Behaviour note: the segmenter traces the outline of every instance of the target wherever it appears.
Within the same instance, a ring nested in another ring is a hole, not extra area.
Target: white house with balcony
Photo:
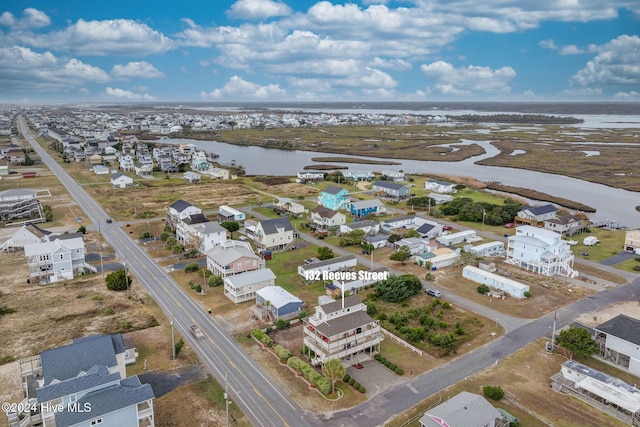
[[[381,343],[384,339],[379,323],[366,314],[366,306],[356,294],[339,300],[317,306],[315,314],[303,319],[304,327],[304,333],[303,344],[315,354],[311,361],[312,365],[321,365],[334,358],[339,360],[346,365],[352,365],[369,359],[379,352]]]
[[[207,260],[207,267],[213,274],[218,275],[224,278],[228,276],[265,268],[265,260],[255,254],[249,243],[236,240],[228,240],[206,252]]]
[[[52,283],[60,281],[73,279],[75,275],[91,269],[89,265],[85,263],[85,248],[83,239],[81,233],[76,233],[54,236],[50,236],[48,240],[40,242],[28,244],[24,246],[24,250],[28,266],[31,279],[44,283]]]
[[[224,280],[224,295],[236,304],[246,301],[252,300],[256,298],[256,292],[268,286],[274,286],[276,276],[268,267],[256,270],[250,271],[225,277]]]
[[[579,273],[573,269],[574,256],[567,241],[563,240],[561,235],[555,232],[528,225],[516,227],[516,234],[508,238],[506,257],[506,262],[536,273],[549,276],[558,275],[569,277],[576,277]]]
[[[438,193],[448,194],[452,194],[456,192],[455,188],[456,184],[451,183],[443,181],[435,180],[428,180],[425,184],[425,189]]]
[[[321,206],[317,206],[311,213],[311,220],[313,224],[315,224],[318,230],[326,230],[333,227],[338,227],[346,223],[346,217],[343,213]]]

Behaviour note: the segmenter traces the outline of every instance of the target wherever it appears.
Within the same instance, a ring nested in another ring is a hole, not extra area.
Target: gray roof
[[[224,232],[227,230],[226,229],[216,222],[210,221],[209,222],[201,223],[194,226],[194,229],[203,234],[215,233],[220,232]]]
[[[311,270],[320,267],[336,264],[343,263],[343,262],[356,259],[355,255],[348,255],[329,259],[322,261],[314,262],[309,264],[305,264],[300,266],[303,270]]]
[[[346,191],[346,189],[339,187],[331,185],[330,185],[324,189],[323,192],[336,195],[340,193],[342,190]]]
[[[183,220],[183,222],[190,225],[195,224],[199,224],[209,222],[211,221],[203,214],[201,213],[198,214],[195,214],[191,215]]]
[[[342,309],[342,300],[336,300],[326,304],[320,305],[325,314],[327,314],[338,311]],[[344,298],[344,306],[345,308],[357,305],[362,302],[360,298],[356,295],[352,295]]]
[[[37,237],[40,238],[51,234],[51,231],[50,231],[40,228],[36,225],[31,223],[27,223],[24,227],[25,229]]]
[[[527,210],[536,216],[554,212],[557,212],[558,210],[555,206],[551,204],[546,204],[548,205],[538,206],[540,207],[527,206],[523,207],[523,211]]]
[[[275,234],[279,233],[278,228],[282,228],[286,231],[290,231],[294,229],[288,217],[284,217],[280,218],[277,218],[259,221],[264,231],[265,235]]]
[[[378,199],[370,199],[368,200],[352,201],[351,204],[354,209],[365,209],[371,207],[378,207],[383,206],[383,202]]]
[[[331,218],[337,214],[338,214],[338,212],[329,208],[327,208],[321,205],[319,205],[311,212],[317,214],[321,217],[324,218]]]
[[[76,393],[120,380],[120,374],[116,372],[111,374],[106,366],[102,365],[95,365],[86,371],[86,375],[81,375],[62,381],[58,381],[43,387],[37,389],[36,393],[39,403],[43,403],[65,396]]]
[[[54,378],[61,381],[78,376],[78,372],[87,371],[94,365],[100,365],[112,367],[117,365],[115,346],[111,336],[105,336],[96,335],[74,340],[72,344],[44,351],[41,355],[42,370],[44,379],[44,384],[48,386]]]
[[[100,417],[101,416],[155,398],[151,385],[147,384],[141,384],[138,377],[134,376],[122,380],[117,384],[98,390],[89,393],[77,401],[81,408],[86,403],[91,404],[91,411],[85,412],[71,412],[65,411],[55,414],[56,426],[69,426]]]
[[[247,257],[253,259],[259,259],[261,258],[251,251],[241,246],[229,247],[217,246],[207,252],[206,255],[212,259],[220,265],[228,265],[232,263],[236,260],[243,257]]]
[[[315,326],[316,330],[328,337],[334,336],[353,330],[357,328],[365,326],[375,321],[364,311],[359,310],[331,319],[329,319]],[[345,300],[345,308],[346,306],[346,298]]]
[[[378,224],[376,221],[372,220],[367,220],[363,221],[356,221],[352,223],[346,224],[346,226],[353,230],[354,230],[367,227],[372,227]]]
[[[365,236],[363,240],[364,240],[369,243],[374,243],[388,240],[388,236],[386,235],[378,234],[380,235],[369,236]]]
[[[640,345],[640,320],[621,314],[599,325],[595,329],[634,344],[636,345]]]
[[[432,183],[436,183],[440,185],[447,186],[455,185],[453,184],[448,182],[437,180],[429,180],[426,182]]]
[[[392,189],[393,190],[399,190],[404,187],[404,188],[409,188],[405,186],[391,181],[385,181],[379,180],[375,182],[374,181],[373,186],[375,186]]]
[[[177,212],[181,212],[191,206],[193,205],[181,199],[173,203],[170,207],[177,211]]]
[[[121,173],[116,173],[112,175],[111,174],[111,179],[113,180],[117,179],[122,176],[126,176]]]
[[[270,280],[275,280],[276,277],[272,270],[268,268],[263,268],[265,269],[260,269],[241,273],[226,277],[224,280],[229,282],[236,289],[255,284],[255,283],[262,282]]]
[[[393,223],[416,218],[415,217],[415,215],[404,215],[406,216],[402,216],[385,220],[382,221],[386,224],[393,224]]]
[[[491,421],[501,417],[501,413],[496,409],[486,400],[482,396],[467,392],[462,392],[457,395],[437,406],[427,411],[419,421],[423,426],[430,427],[442,427],[442,424],[434,420],[430,415],[441,419],[450,426],[461,427],[483,427],[490,424]]]

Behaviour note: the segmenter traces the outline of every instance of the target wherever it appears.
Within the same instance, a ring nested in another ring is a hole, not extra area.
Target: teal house
[[[318,204],[330,209],[334,210],[349,209],[350,202],[350,198],[349,194],[347,190],[343,188],[331,185],[321,192],[318,197]]]

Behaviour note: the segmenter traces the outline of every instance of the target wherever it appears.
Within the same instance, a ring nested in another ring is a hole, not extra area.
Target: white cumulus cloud
[[[64,59],[59,58],[49,51],[38,53],[26,47],[18,46],[0,48],[0,85],[4,90],[16,92],[23,91],[48,91],[52,92],[67,91],[73,88],[79,87],[88,82],[103,83],[110,81],[110,76],[102,69],[85,63],[76,58]]]
[[[119,88],[106,87],[104,94],[110,97],[129,100],[134,101],[152,101],[156,99],[156,98],[146,93],[138,93],[128,90],[126,90]]]
[[[96,21],[86,21],[81,19],[61,31],[55,31],[48,34],[25,35],[20,39],[24,43],[36,47],[52,49],[88,56],[105,56],[109,55],[128,56],[143,56],[152,54],[163,53],[175,47],[174,41],[145,24],[127,19],[120,19]]]
[[[237,0],[226,13],[229,17],[238,19],[257,20],[275,17],[287,16],[292,13],[291,8],[283,2],[270,0]]]
[[[230,101],[238,99],[249,100],[254,99],[258,100],[269,99],[277,99],[286,93],[278,84],[271,84],[263,86],[245,80],[239,76],[232,76],[222,88],[215,89],[208,93],[204,92],[200,93],[203,98],[216,99],[222,99]]]
[[[118,79],[141,78],[160,78],[164,77],[164,74],[148,62],[141,61],[139,62],[130,62],[126,64],[117,64],[112,68],[111,73],[112,76]]]
[[[459,95],[471,95],[481,93],[507,93],[511,90],[509,83],[516,75],[515,70],[508,66],[503,67],[495,70],[488,67],[470,65],[466,67],[456,68],[451,64],[444,61],[437,61],[430,64],[423,64],[420,69],[430,82],[429,89],[442,94]]]
[[[584,67],[571,77],[571,84],[578,87],[627,85],[637,88],[640,84],[640,37],[636,35],[631,36],[627,35],[621,35],[605,44],[597,46],[593,45],[589,47],[590,51],[599,53],[591,60]]]
[[[51,24],[51,19],[43,12],[34,8],[27,8],[24,9],[22,18],[16,18],[11,12],[5,11],[0,16],[0,25],[10,27],[15,30],[34,29],[45,27]]]

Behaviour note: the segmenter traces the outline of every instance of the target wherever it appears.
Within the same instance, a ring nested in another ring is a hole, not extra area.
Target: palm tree
[[[327,378],[331,380],[332,387],[331,391],[333,394],[335,381],[344,378],[346,372],[344,367],[340,360],[335,358],[329,360],[323,365],[322,369],[323,373]]]

